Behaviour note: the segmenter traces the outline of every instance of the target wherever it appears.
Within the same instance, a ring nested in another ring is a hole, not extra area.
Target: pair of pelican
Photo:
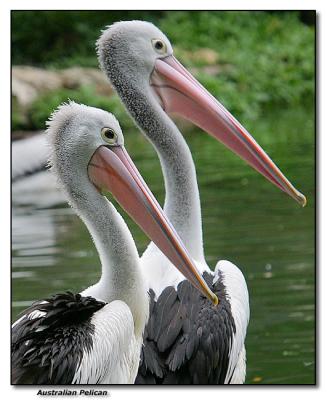
[[[203,249],[200,202],[195,169],[190,150],[168,113],[177,113],[218,139],[280,189],[305,206],[305,196],[296,190],[243,126],[209,93],[195,79],[174,57],[172,46],[164,34],[152,24],[140,21],[117,22],[102,33],[97,45],[100,65],[130,114],[157,151],[163,171],[166,193],[163,211],[140,175],[125,149],[123,136],[116,118],[105,111],[73,103],[63,105],[51,116],[47,134],[51,150],[50,164],[69,202],[86,225],[95,243],[101,261],[102,273],[99,282],[78,294],[68,292],[34,303],[13,326],[13,383],[91,384],[104,383],[206,383],[229,384],[244,382],[246,370],[246,354],[244,344],[249,316],[248,290],[242,272],[228,261],[219,261],[212,272],[206,264]],[[102,194],[110,192],[152,241],[141,258],[126,224],[111,203]]]

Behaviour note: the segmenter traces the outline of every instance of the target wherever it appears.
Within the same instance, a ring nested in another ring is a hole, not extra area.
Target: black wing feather
[[[12,384],[70,384],[81,361],[83,352],[92,348],[92,335],[94,331],[94,327],[90,322],[92,315],[106,304],[91,297],[84,297],[79,294],[74,294],[69,291],[35,303],[24,312],[24,317],[12,328]],[[30,314],[36,310],[44,312],[44,315],[31,318]]]
[[[209,286],[219,298],[219,304],[216,308],[186,280],[182,281],[177,288],[169,287],[165,288],[156,302],[153,291],[150,291],[150,316],[148,324],[145,330],[141,359],[136,384],[223,384],[228,370],[230,349],[236,329],[229,302],[226,296],[222,273],[220,271],[217,282],[213,285],[213,275],[206,272],[202,275]]]

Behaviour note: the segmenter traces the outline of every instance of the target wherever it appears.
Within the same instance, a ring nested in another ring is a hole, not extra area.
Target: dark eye
[[[112,139],[116,136],[115,135],[114,131],[110,129],[106,129],[104,132],[104,136],[108,139]]]
[[[113,129],[105,127],[106,128],[102,128],[101,133],[103,139],[110,144],[112,144],[116,143],[117,139],[117,135]]]
[[[167,52],[167,47],[165,43],[162,40],[158,39],[152,39],[152,43],[153,47],[158,53],[163,54]]]
[[[154,47],[158,50],[161,50],[163,47],[163,43],[160,41],[156,41],[154,46],[156,46]]]

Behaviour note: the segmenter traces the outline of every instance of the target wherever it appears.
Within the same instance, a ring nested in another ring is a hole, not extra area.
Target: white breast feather
[[[118,300],[110,303],[94,314],[91,321],[95,328],[93,338],[93,346],[90,352],[85,351],[80,365],[73,379],[73,383],[104,384],[119,384],[134,383],[137,372],[139,362],[141,346],[141,340],[136,339],[134,333],[134,321],[129,307],[123,302]]]
[[[184,275],[180,272],[175,267],[164,254],[159,251],[154,243],[151,242],[141,258],[141,265],[143,274],[148,289],[152,289],[154,291],[156,300],[160,296],[163,290],[168,286],[172,286],[176,289],[180,282],[186,279]],[[199,273],[202,274],[205,272],[212,273],[208,266],[204,263],[193,259]]]
[[[221,260],[216,264],[214,283],[218,280],[218,271],[223,272],[223,282],[226,288],[226,294],[231,306],[232,313],[236,327],[236,333],[233,337],[233,343],[230,353],[228,370],[226,376],[225,383],[229,382],[232,374],[231,384],[240,384],[244,382],[246,373],[245,368],[246,354],[244,344],[250,313],[248,292],[246,282],[240,269],[230,262],[225,260]]]

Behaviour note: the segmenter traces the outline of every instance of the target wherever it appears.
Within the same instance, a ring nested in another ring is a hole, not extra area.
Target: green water
[[[247,281],[250,295],[251,317],[246,341],[247,353],[247,383],[268,384],[315,383],[315,275],[314,252],[314,209],[315,205],[314,182],[314,127],[312,110],[302,109],[293,111],[287,110],[267,114],[258,121],[247,121],[245,125],[298,189],[307,195],[308,205],[303,209],[260,176],[213,139],[197,131],[184,135],[194,155],[200,189],[203,217],[205,252],[208,263],[214,267],[218,259],[228,259],[241,268]],[[39,208],[31,204],[27,206],[13,206],[13,249],[12,268],[13,318],[34,300],[67,289],[79,291],[97,280],[99,276],[99,264],[96,252],[85,227],[69,208],[64,205],[48,208]],[[162,202],[164,195],[162,178],[157,158],[152,148],[139,133],[126,132],[125,136],[127,148],[145,179],[158,199]],[[128,219],[128,223],[141,254],[149,241],[138,228]]]

